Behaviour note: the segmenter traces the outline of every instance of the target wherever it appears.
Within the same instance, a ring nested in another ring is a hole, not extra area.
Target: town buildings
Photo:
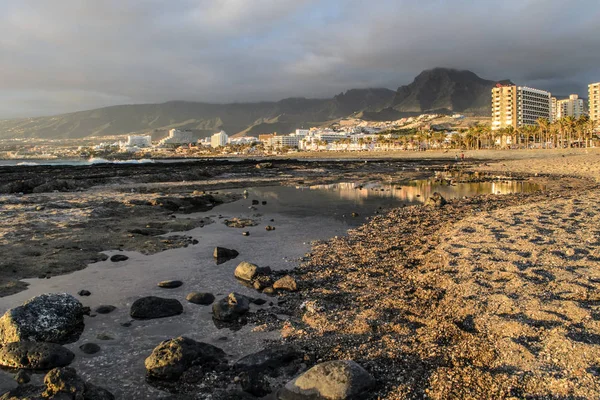
[[[195,143],[196,141],[191,131],[184,131],[176,129],[171,129],[169,132],[169,136],[159,141],[159,145],[172,144],[186,144]]]
[[[506,128],[510,126],[516,129],[525,126],[534,126],[539,118],[545,118],[551,121],[552,115],[552,102],[550,92],[523,86],[509,85],[504,85],[499,83],[492,90],[492,129],[495,130]]]
[[[136,136],[138,135],[131,135],[127,137],[127,142],[125,143],[125,147],[136,147],[140,148],[151,147],[152,145],[152,140],[150,135]]]
[[[556,120],[569,116],[571,117],[578,118],[585,114],[585,110],[584,103],[583,99],[579,99],[578,94],[571,94],[568,99],[560,100],[557,101]]]
[[[221,131],[212,135],[211,138],[210,143],[212,148],[214,148],[223,147],[227,145],[228,140],[228,136],[225,132],[225,131],[221,130]]]
[[[589,115],[590,119],[600,125],[600,82],[597,83],[593,83],[588,86],[588,95]]]

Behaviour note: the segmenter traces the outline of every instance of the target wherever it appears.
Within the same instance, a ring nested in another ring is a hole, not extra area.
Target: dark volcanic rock
[[[168,280],[166,281],[162,281],[158,283],[158,286],[162,288],[177,288],[183,285],[183,282],[178,280]]]
[[[22,369],[15,374],[15,381],[20,385],[22,385],[30,382],[31,378],[29,374],[26,370]]]
[[[101,305],[95,309],[95,313],[96,312],[100,314],[106,314],[110,313],[116,309],[116,307],[111,305]]]
[[[117,254],[110,257],[110,261],[115,262],[120,262],[128,260],[129,257],[125,255],[119,254]]]
[[[242,389],[246,392],[255,396],[259,397],[263,397],[267,395],[272,392],[269,382],[265,378],[264,376],[260,374],[256,371],[245,371],[240,374],[240,381]]]
[[[177,299],[169,299],[152,296],[147,297],[144,297],[137,300],[133,303],[130,310],[130,314],[132,318],[143,319],[150,319],[167,317],[181,314],[183,311],[183,306]]]
[[[245,296],[236,293],[232,293],[227,297],[222,299],[218,302],[213,304],[213,317],[219,321],[230,322],[234,321],[249,311],[250,300]]]
[[[255,371],[259,372],[274,371],[278,371],[283,366],[297,359],[301,356],[301,353],[292,346],[283,345],[266,348],[256,353],[254,353],[242,358],[235,363],[234,368],[243,371]]]
[[[91,294],[91,292],[87,290],[80,290],[78,293],[79,296],[90,296]]]
[[[205,305],[209,305],[213,303],[215,299],[214,295],[210,293],[196,292],[192,292],[186,296],[186,300],[192,303],[196,304]]]
[[[71,363],[74,358],[74,354],[69,350],[59,344],[51,343],[21,341],[4,344],[0,349],[0,365],[6,367],[32,369],[49,369],[57,367],[65,366]]]
[[[159,206],[170,211],[175,211],[187,213],[207,211],[211,210],[214,206],[222,203],[222,201],[216,199],[211,195],[200,195],[202,196],[180,197],[160,197],[153,200],[151,205]]]
[[[225,247],[215,247],[213,254],[214,259],[215,258],[222,259],[231,259],[236,258],[239,254],[236,250],[224,248]]]
[[[354,361],[349,360],[347,361],[331,361],[318,364],[287,384],[279,393],[279,400],[322,399],[340,400],[347,399],[355,399],[364,398],[368,389],[373,386],[374,381],[370,374]]]
[[[200,342],[184,337],[179,337],[173,339],[161,342],[153,351],[151,355],[145,360],[145,366],[149,377],[164,380],[177,380],[187,370],[193,365],[199,365],[210,368],[224,361],[226,355],[224,351],[212,345]]]
[[[83,329],[84,308],[80,302],[71,295],[63,293],[64,294],[45,294],[32,298],[22,305],[8,310],[0,319],[0,343],[23,341],[40,341],[63,343],[76,340]]]
[[[145,236],[157,236],[165,234],[169,232],[166,230],[155,228],[137,228],[129,231],[130,233]]]
[[[434,192],[430,198],[424,203],[426,204],[424,205],[438,208],[442,207],[447,204],[447,202],[441,194],[437,192]]]
[[[100,346],[94,343],[86,343],[78,347],[82,352],[86,354],[93,354],[97,353],[101,350]]]

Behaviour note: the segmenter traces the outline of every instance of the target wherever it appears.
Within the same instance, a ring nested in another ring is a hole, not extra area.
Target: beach
[[[416,158],[392,155],[388,160],[356,160],[299,162],[278,159],[258,169],[255,160],[239,164],[204,165],[200,168],[176,165],[158,177],[147,169],[155,166],[109,167],[102,173],[72,172],[83,185],[74,191],[3,195],[2,250],[10,255],[1,272],[2,294],[28,294],[21,278],[49,278],[83,268],[91,261],[106,263],[102,255],[121,251],[137,260],[194,245],[194,230],[222,223],[219,208],[239,203],[243,187],[326,188],[335,182],[353,182],[340,192],[340,196],[389,191],[408,192],[414,179],[430,178],[429,185],[457,192],[463,179],[473,185],[488,183],[495,189],[480,192],[472,190],[443,204],[423,205],[431,191],[409,202],[369,211],[357,202],[339,218],[348,218],[350,210],[368,215],[344,234],[312,242],[303,256],[286,261],[286,270],[298,283],[298,292],[275,292],[268,304],[249,313],[251,332],[269,332],[269,343],[293,346],[304,355],[303,369],[327,360],[355,360],[376,380],[368,399],[403,399],[596,398],[600,396],[600,267],[600,254],[598,160],[600,153],[594,149],[575,149],[562,151],[466,152],[466,162],[454,162],[454,154],[422,152]],[[509,181],[529,185],[527,191],[503,194],[498,189]],[[195,393],[207,383],[201,380],[181,390],[192,398],[212,398]],[[176,203],[177,209],[160,198],[199,199],[197,203]],[[251,261],[264,266],[269,258],[254,250]],[[235,377],[228,372],[214,385],[225,388],[223,381]],[[285,242],[288,227],[274,232]],[[154,335],[152,340],[166,339],[168,330]],[[282,381],[271,381],[273,396]],[[382,182],[386,185],[362,188],[370,182]],[[235,282],[218,290],[236,290]],[[28,167],[24,175],[36,173],[35,167]],[[218,345],[218,330],[210,338]],[[87,368],[93,367],[93,359],[86,361]],[[19,262],[28,268],[14,268]]]

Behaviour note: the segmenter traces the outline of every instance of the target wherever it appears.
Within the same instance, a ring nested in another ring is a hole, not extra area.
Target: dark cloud
[[[249,0],[57,0],[4,0],[0,5],[0,60],[2,67],[0,86],[0,117],[50,114],[124,103],[158,102],[176,99],[216,102],[270,100],[291,96],[324,97],[352,88],[381,86],[393,88],[410,82],[421,70],[438,66],[470,69],[487,79],[511,79],[516,82],[565,94],[576,92],[584,96],[587,83],[600,80],[600,3],[596,0],[508,0],[501,2],[482,0]]]

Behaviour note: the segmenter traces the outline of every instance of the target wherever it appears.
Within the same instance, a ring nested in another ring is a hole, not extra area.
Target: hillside
[[[289,98],[275,102],[216,104],[196,102],[174,101],[157,104],[121,105],[48,117],[41,117],[0,121],[0,138],[79,138],[97,136],[119,135],[136,132],[151,132],[155,138],[164,135],[169,128],[192,129],[200,139],[222,129],[231,135],[240,134],[256,135],[267,132],[285,133],[301,127],[315,126],[352,115],[374,120],[388,120],[430,111],[441,112],[462,112],[487,115],[489,106],[489,91],[495,82],[482,79],[472,72],[438,68],[422,72],[410,85],[400,87],[397,91],[382,88],[353,89],[339,94],[330,99]]]
[[[490,92],[496,81],[486,80],[479,77],[471,71],[462,71],[450,69],[437,68],[431,70],[427,70],[418,75],[411,84],[398,88],[393,104],[394,109],[401,112],[418,112],[429,111],[466,112],[489,115],[490,111]]]

